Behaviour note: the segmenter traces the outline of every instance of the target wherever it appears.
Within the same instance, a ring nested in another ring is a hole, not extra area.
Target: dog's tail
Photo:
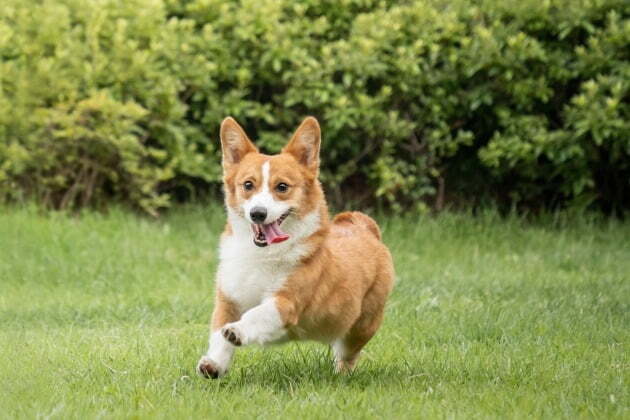
[[[333,220],[333,223],[341,225],[344,224],[349,224],[358,226],[367,229],[371,233],[379,240],[381,240],[381,233],[379,228],[376,222],[370,217],[363,213],[354,211],[355,212],[344,212],[336,215]]]

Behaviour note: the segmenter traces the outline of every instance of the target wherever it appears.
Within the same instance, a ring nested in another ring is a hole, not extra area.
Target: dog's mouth
[[[290,238],[290,236],[281,230],[280,226],[290,213],[290,210],[289,210],[272,223],[266,224],[252,224],[252,228],[254,235],[254,244],[260,247],[264,247],[268,245],[282,242]]]

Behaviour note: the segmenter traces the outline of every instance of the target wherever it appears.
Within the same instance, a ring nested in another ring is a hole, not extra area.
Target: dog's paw
[[[203,356],[199,361],[197,366],[197,370],[198,374],[206,378],[216,379],[223,375],[224,372],[221,371],[218,366],[213,360],[206,356]]]
[[[241,346],[244,342],[244,336],[240,331],[238,327],[233,324],[228,324],[222,328],[221,332],[224,338],[235,346]]]

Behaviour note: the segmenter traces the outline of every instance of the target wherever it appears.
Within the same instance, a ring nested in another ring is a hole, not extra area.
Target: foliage
[[[310,0],[300,2],[269,0],[230,2],[223,0],[164,0],[34,1],[6,0],[0,14],[0,195],[11,200],[29,194],[60,207],[98,204],[111,197],[132,203],[152,212],[168,204],[173,192],[197,192],[220,182],[217,130],[223,116],[234,115],[267,152],[277,152],[304,115],[312,114],[319,118],[324,130],[322,175],[333,201],[373,199],[396,209],[442,206],[445,198],[473,202],[486,197],[513,204],[599,206],[611,211],[630,207],[630,50],[630,4],[624,0],[524,0],[444,1]],[[86,173],[97,173],[95,182],[86,181]]]
[[[194,35],[192,22],[169,19],[160,2],[146,0],[85,2],[80,0],[46,1],[37,8],[19,0],[8,0],[0,12],[0,171],[1,193],[6,199],[30,194],[49,204],[61,207],[97,204],[110,197],[130,202],[150,212],[168,203],[169,197],[161,191],[170,182],[184,183],[188,178],[199,178],[209,182],[218,180],[219,167],[206,156],[216,149],[197,122],[186,119],[187,106],[185,99],[191,86],[207,85],[208,69],[214,66],[201,55],[190,53],[186,41]]]

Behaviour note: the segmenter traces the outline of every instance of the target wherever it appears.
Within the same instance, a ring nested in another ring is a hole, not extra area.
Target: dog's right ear
[[[237,122],[231,117],[227,117],[222,121],[220,131],[220,136],[222,148],[222,162],[224,171],[227,171],[230,166],[239,163],[247,153],[256,153],[258,150],[251,141],[250,141],[245,132]]]

